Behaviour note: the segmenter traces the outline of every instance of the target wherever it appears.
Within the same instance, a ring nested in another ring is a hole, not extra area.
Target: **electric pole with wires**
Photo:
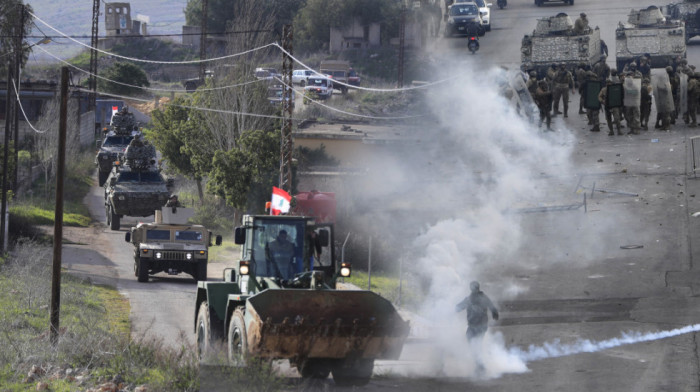
[[[96,109],[96,97],[97,79],[95,75],[97,75],[97,66],[98,60],[97,56],[98,34],[99,10],[100,6],[100,0],[94,0],[93,4],[92,25],[91,39],[90,62],[89,90],[91,91],[88,104],[88,111]]]
[[[280,165],[279,188],[291,193],[292,191],[292,160],[293,150],[292,127],[293,103],[292,77],[293,61],[291,57],[293,53],[293,30],[292,25],[284,25],[283,30],[282,45],[284,49],[282,63],[282,87],[283,91],[282,104],[283,109],[282,112],[283,119],[281,132]]]
[[[200,40],[200,60],[203,60],[200,62],[199,77],[199,81],[202,86],[205,82],[206,70],[206,65],[204,61],[202,61],[206,59],[206,48],[207,42],[206,38],[207,34],[207,27],[208,5],[208,0],[203,0],[202,3],[201,31]]]

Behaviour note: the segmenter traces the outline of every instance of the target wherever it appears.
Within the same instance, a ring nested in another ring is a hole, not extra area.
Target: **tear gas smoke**
[[[658,340],[677,336],[693,332],[700,331],[700,324],[695,324],[671,330],[647,333],[635,332],[629,331],[622,334],[621,337],[600,341],[594,341],[586,339],[577,341],[572,343],[563,344],[558,341],[549,342],[540,346],[530,345],[527,350],[522,350],[515,348],[510,349],[510,354],[516,356],[522,360],[528,362],[577,354],[580,353],[592,353],[620,346]]]

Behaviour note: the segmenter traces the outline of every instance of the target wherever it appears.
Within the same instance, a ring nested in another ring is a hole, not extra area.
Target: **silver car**
[[[293,70],[292,77],[292,83],[300,85],[301,87],[305,87],[308,78],[314,75],[314,72],[311,70],[304,69],[301,69],[297,70]]]

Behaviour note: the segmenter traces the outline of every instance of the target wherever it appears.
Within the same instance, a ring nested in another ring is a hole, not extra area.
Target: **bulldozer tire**
[[[207,281],[207,262],[206,260],[202,260],[197,263],[196,267],[196,271],[194,276],[196,281]]]
[[[135,265],[136,273],[138,282],[148,282],[149,278],[148,270],[149,270],[147,261],[140,258],[136,261]]]
[[[98,171],[98,184],[101,188],[103,186],[110,173],[111,172],[106,172]]]
[[[228,358],[231,365],[241,367],[246,366],[248,353],[247,341],[247,337],[243,311],[240,309],[236,309],[233,313],[229,322],[227,345],[228,350]]]
[[[326,379],[329,375],[331,371],[331,364],[330,360],[324,359],[308,359],[301,364],[296,366],[302,377],[306,379],[312,378],[315,379]]]
[[[200,361],[204,360],[208,354],[212,353],[212,345],[213,341],[212,330],[210,320],[209,309],[208,302],[204,301],[200,306],[198,311],[197,318],[196,341],[196,352]]]
[[[116,214],[114,212],[112,207],[110,206],[108,212],[109,216],[108,220],[109,218],[110,229],[116,231],[120,229],[120,217]]]
[[[342,387],[353,386],[364,386],[369,382],[373,371],[374,363],[374,359],[362,359],[355,362],[354,366],[350,367],[344,366],[344,361],[340,361],[333,366],[332,373],[335,384]]]

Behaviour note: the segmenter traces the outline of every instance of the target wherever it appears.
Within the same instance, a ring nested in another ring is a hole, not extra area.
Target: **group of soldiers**
[[[569,94],[580,93],[579,114],[586,114],[592,132],[600,132],[600,110],[604,111],[610,135],[622,135],[623,121],[627,126],[630,134],[639,134],[640,130],[648,130],[653,101],[656,105],[657,113],[655,128],[668,131],[680,115],[688,126],[693,127],[697,125],[696,114],[700,97],[700,72],[695,72],[695,67],[688,64],[686,59],[680,58],[671,66],[666,67],[665,73],[659,73],[652,76],[650,60],[645,56],[627,64],[620,73],[606,65],[606,58],[603,54],[600,61],[592,67],[586,64],[580,64],[574,72],[569,71],[564,63],[552,64],[541,77],[536,71],[531,71],[526,84],[540,112],[540,127],[546,122],[547,130],[551,130],[551,117],[561,114],[568,118]],[[563,113],[559,111],[561,101],[563,101]]]

